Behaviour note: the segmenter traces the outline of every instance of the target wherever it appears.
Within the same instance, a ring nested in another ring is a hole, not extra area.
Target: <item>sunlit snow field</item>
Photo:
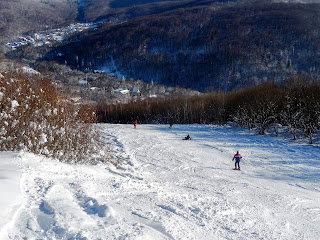
[[[203,125],[174,125],[170,130],[168,125],[138,125],[136,130],[132,125],[118,125],[104,124],[96,126],[103,132],[106,139],[112,139],[114,143],[114,154],[124,162],[120,167],[100,164],[93,166],[73,166],[26,153],[16,153],[4,152],[0,153],[0,189],[1,193],[0,206],[0,239],[209,239],[320,239],[320,168],[319,147],[268,136],[260,136],[245,130],[226,127]],[[241,171],[235,171],[232,158],[237,150],[242,154]],[[191,141],[182,140],[188,133],[192,137]]]

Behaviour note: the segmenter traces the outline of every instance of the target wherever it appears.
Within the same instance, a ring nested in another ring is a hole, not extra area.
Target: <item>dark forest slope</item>
[[[185,6],[157,14],[141,17],[111,26],[106,24],[85,36],[77,36],[76,41],[58,49],[53,50],[48,56],[73,67],[85,70],[96,69],[116,65],[117,70],[127,77],[132,77],[148,81],[152,80],[165,84],[196,88],[202,90],[210,88],[228,90],[239,88],[275,79],[280,81],[295,73],[302,72],[314,78],[318,77],[319,73],[320,33],[318,28],[320,21],[320,4],[279,3],[261,2],[249,4],[234,3],[217,1],[195,1]],[[65,53],[61,58],[55,58],[58,52]]]

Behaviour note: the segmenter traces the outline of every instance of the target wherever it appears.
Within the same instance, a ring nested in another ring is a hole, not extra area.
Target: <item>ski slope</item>
[[[320,239],[320,168],[319,147],[301,144],[267,136],[260,136],[247,131],[228,127],[201,125],[173,125],[172,130],[166,125],[138,125],[136,130],[132,125],[120,125],[104,124],[98,126],[106,138],[114,141],[114,154],[124,162],[118,168],[109,165],[81,166],[73,166],[26,153],[0,152],[0,193],[6,192],[5,197],[0,200],[0,239],[133,239],[137,240],[184,239],[291,239]],[[230,160],[238,149],[242,155],[241,171],[233,171],[234,163]],[[191,141],[182,140],[188,133],[192,137]]]

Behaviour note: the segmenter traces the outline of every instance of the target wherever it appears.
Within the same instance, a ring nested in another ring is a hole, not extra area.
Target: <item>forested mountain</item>
[[[317,27],[320,22],[320,4],[284,3],[280,1],[219,1],[181,1],[141,5],[140,7],[126,9],[123,19],[114,19],[113,24],[107,23],[95,30],[75,37],[69,44],[53,50],[47,57],[65,63],[75,68],[84,70],[103,69],[120,72],[127,78],[131,77],[148,81],[152,79],[156,82],[172,85],[195,88],[202,90],[208,89],[215,90],[221,89],[225,91],[240,88],[272,80],[281,81],[296,73],[304,73],[313,78],[318,78],[319,73],[320,53],[319,45],[320,33]],[[145,16],[139,16],[143,9],[148,9]],[[103,17],[115,16],[114,12]],[[150,6],[158,6],[156,9]]]
[[[143,1],[137,0],[70,0],[0,0],[0,43],[4,43],[8,41],[16,40],[16,38],[21,37],[27,33],[38,31],[49,28],[55,28],[67,25],[75,22],[94,21],[100,17],[115,12],[119,15],[120,6],[124,7],[149,2],[154,2],[154,0],[145,0]]]
[[[68,65],[75,69],[87,71],[103,70],[130,78],[169,85],[174,85],[201,90],[228,91],[269,81],[279,82],[297,73],[303,73],[317,80],[319,73],[320,33],[317,27],[320,22],[320,0],[266,0],[262,1],[248,0],[173,0],[169,1],[153,0],[23,0],[0,1],[0,28],[4,34],[0,37],[2,41],[21,36],[25,33],[61,26],[76,22],[99,22],[99,27],[81,32],[56,45],[46,46],[44,50],[33,52],[32,46],[9,54],[10,58],[30,60],[33,66],[35,61],[52,60]]]

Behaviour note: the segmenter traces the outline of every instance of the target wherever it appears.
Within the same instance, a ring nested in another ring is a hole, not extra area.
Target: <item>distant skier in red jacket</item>
[[[236,170],[240,170],[240,164],[239,166],[240,162],[240,159],[241,161],[242,157],[239,152],[238,150],[237,152],[234,156],[232,160],[235,160],[235,168]]]
[[[137,120],[135,120],[133,124],[134,126],[134,128],[136,128],[137,122]]]

